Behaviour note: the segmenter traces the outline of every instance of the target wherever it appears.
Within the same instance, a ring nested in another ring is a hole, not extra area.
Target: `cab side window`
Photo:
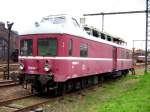
[[[68,56],[72,56],[73,43],[72,39],[71,38],[68,42]]]
[[[88,57],[88,48],[87,44],[85,44],[81,43],[80,46],[80,57]]]

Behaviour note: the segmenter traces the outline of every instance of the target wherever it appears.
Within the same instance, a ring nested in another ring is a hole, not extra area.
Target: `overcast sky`
[[[13,21],[14,23],[13,30],[15,30],[19,32],[23,31],[25,27],[28,27],[36,21],[40,21],[42,17],[54,14],[70,14],[78,18],[82,17],[83,14],[92,13],[108,12],[123,11],[145,10],[145,4],[146,0],[0,0],[1,5],[0,8],[0,21],[6,22],[7,21]],[[105,18],[104,31],[117,36],[121,37],[127,41],[129,46],[131,47],[132,45],[132,40],[143,39],[145,39],[145,14],[131,14],[129,15],[119,15],[105,16]],[[87,24],[93,25],[94,26],[101,30],[101,16],[94,16],[96,17],[91,16],[93,17],[88,17],[86,18]]]

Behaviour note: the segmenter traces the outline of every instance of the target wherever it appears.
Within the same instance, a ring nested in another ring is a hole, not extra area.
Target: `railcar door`
[[[113,51],[112,56],[113,54],[113,63],[112,61],[113,65],[113,70],[114,72],[117,68],[117,47],[113,47]]]

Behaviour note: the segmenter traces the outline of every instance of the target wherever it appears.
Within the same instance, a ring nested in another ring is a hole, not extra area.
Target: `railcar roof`
[[[43,19],[39,22],[35,22],[35,24],[33,26],[21,33],[21,35],[36,34],[43,34],[47,33],[47,34],[51,33],[68,34],[83,38],[100,42],[112,45],[117,47],[126,48],[125,46],[119,45],[115,43],[104,40],[99,37],[97,37],[97,38],[92,35],[90,35],[85,31],[83,27],[81,27],[79,23],[78,23],[76,19],[69,15],[63,14],[59,14],[61,15],[52,15],[41,18]],[[114,38],[113,36],[114,40],[115,40],[115,39],[120,42],[122,41],[122,42],[124,41],[119,38]],[[111,35],[107,34],[105,35],[109,35],[109,36]]]

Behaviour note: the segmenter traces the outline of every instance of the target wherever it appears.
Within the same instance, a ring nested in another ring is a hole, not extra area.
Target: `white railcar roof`
[[[104,40],[100,38],[97,38],[91,35],[88,35],[86,31],[84,31],[84,30],[74,18],[69,15],[62,14],[60,15],[52,15],[44,17],[41,21],[40,23],[36,22],[33,26],[21,33],[21,35],[38,34],[46,34],[53,33],[64,34],[68,34],[83,38],[95,41],[100,42],[111,45],[118,47],[124,48],[128,48],[127,47],[119,45],[115,43]]]

